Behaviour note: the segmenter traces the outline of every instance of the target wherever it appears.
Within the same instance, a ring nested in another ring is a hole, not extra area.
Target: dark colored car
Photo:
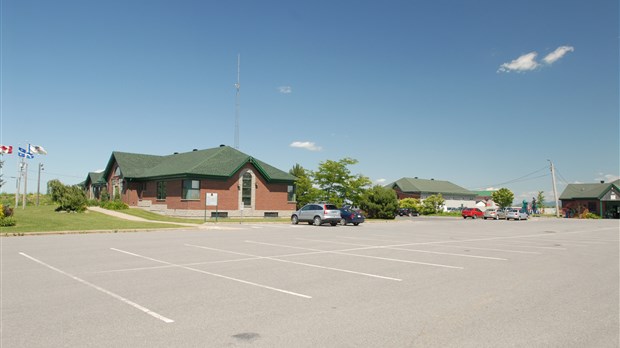
[[[462,217],[465,219],[469,217],[473,219],[475,219],[479,217],[483,217],[484,216],[484,212],[483,212],[478,208],[464,208],[462,212]]]
[[[396,214],[400,216],[418,216],[419,214],[417,210],[409,208],[399,208]]]
[[[351,223],[356,226],[357,226],[365,221],[365,219],[362,213],[358,211],[353,210],[349,208],[340,208],[341,216],[340,224],[344,226],[345,225],[349,223]]]

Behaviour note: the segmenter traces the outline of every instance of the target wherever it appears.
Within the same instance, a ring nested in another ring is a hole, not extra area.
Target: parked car
[[[499,220],[497,209],[486,209],[484,213],[483,217],[485,220],[490,218],[491,219]]]
[[[461,214],[464,219],[465,219],[468,217],[475,219],[479,217],[483,217],[484,215],[484,213],[478,208],[467,208],[463,209]]]
[[[497,211],[497,218],[500,219],[506,219],[506,212],[507,208],[498,208]]]
[[[517,209],[511,208],[506,211],[506,220],[514,219],[515,220],[526,220],[528,219],[528,215],[526,211],[522,209]]]
[[[365,221],[365,218],[361,212],[354,210],[350,208],[341,208],[340,211],[341,215],[340,224],[344,226],[345,225],[349,223],[351,223],[355,226],[357,226]]]
[[[399,208],[397,211],[396,215],[403,216],[419,216],[419,212],[415,209],[409,208]]]
[[[292,224],[297,224],[300,222],[306,222],[319,226],[325,223],[329,223],[333,226],[337,225],[341,219],[341,212],[335,205],[327,203],[308,203],[299,210],[292,214],[291,219]]]

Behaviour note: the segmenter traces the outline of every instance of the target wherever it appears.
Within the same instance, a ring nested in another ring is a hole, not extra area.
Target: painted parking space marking
[[[455,248],[462,248],[466,249],[483,250],[494,251],[511,253],[530,254],[536,254],[540,255],[542,253],[530,251],[509,250],[503,249],[488,248],[474,247],[466,246],[444,245],[435,245],[436,247]]]
[[[509,259],[494,257],[482,256],[478,255],[462,254],[441,252],[424,250],[412,249],[394,247],[372,246],[370,245],[347,243],[349,245],[354,245],[366,247],[375,247],[380,249],[384,249],[395,250],[416,252],[443,255],[461,257],[475,258],[506,261]],[[346,238],[360,240],[366,240],[383,241],[376,239],[363,238],[351,237],[343,237]],[[383,240],[384,242],[388,242],[393,243],[397,241],[389,241]]]
[[[191,267],[181,265],[172,263],[165,261],[152,258],[134,253],[114,248],[109,248],[112,250],[137,257],[172,266],[208,275],[241,283],[258,287],[275,291],[291,295],[309,299],[313,297],[306,295],[290,291],[269,286],[236,278],[230,277],[223,275],[205,271]]]
[[[454,269],[464,269],[463,267],[440,264],[422,262],[399,259],[387,258],[367,255],[350,253],[349,251],[369,249],[367,248],[358,248],[342,250],[332,250],[332,251],[316,249],[300,247],[278,244],[253,241],[246,240],[245,242],[262,245],[276,246],[279,247],[289,248],[327,253],[342,255],[351,256],[374,259],[388,261],[422,265],[438,267]]]
[[[149,309],[123,297],[119,295],[94,284],[82,279],[62,270],[57,268],[37,259],[22,252],[19,252],[19,254],[33,261],[50,269],[66,276],[80,283],[90,287],[103,293],[108,295],[145,313],[153,317],[166,323],[173,323],[174,320],[161,315]]]
[[[397,281],[402,281],[402,279],[372,274],[366,273],[343,269],[323,266],[318,265],[292,261],[288,260],[284,260],[276,257],[263,257],[255,255],[250,254],[242,253],[202,246],[189,244],[184,244],[187,246],[209,250],[228,253],[245,256],[254,256],[254,259],[264,259],[281,262],[311,267],[322,269],[354,274],[376,278]]]
[[[555,250],[567,250],[567,248],[557,247],[546,247],[542,246],[522,245],[508,244],[496,243],[491,243],[494,245],[507,246],[517,248],[531,248],[536,249]]]

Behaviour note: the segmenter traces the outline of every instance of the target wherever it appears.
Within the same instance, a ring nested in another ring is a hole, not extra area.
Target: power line
[[[504,182],[496,184],[488,185],[484,186],[487,187],[491,187],[500,186],[513,183],[531,180],[549,175],[550,174],[546,174],[532,178],[524,179],[530,176],[540,172],[547,169],[547,166],[546,166],[539,169],[530,173],[514,179]]]

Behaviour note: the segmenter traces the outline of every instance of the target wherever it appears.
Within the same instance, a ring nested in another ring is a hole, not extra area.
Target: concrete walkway
[[[145,222],[168,224],[181,226],[192,227],[196,228],[207,229],[211,227],[204,224],[196,224],[190,223],[174,222],[160,221],[150,220],[123,213],[119,211],[104,209],[104,208],[92,206],[93,207],[88,207],[88,210],[101,213],[118,218],[132,221]]]

